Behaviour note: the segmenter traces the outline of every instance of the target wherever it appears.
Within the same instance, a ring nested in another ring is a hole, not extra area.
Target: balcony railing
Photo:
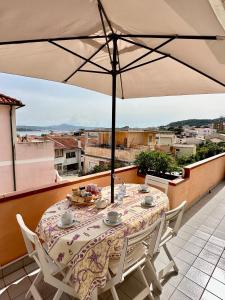
[[[11,193],[4,196],[0,196],[0,208],[1,212],[0,225],[0,266],[5,265],[14,260],[26,254],[23,240],[18,227],[15,217],[16,213],[22,213],[27,224],[31,229],[35,230],[37,224],[45,210],[50,206],[61,199],[65,198],[66,194],[71,192],[72,188],[86,185],[89,183],[94,183],[102,187],[110,184],[110,171],[100,173],[81,177],[69,182],[56,183],[51,185],[43,186],[37,189],[20,192]],[[184,171],[184,178],[174,180],[169,183],[168,195],[170,200],[170,207],[172,208],[178,205],[182,200],[187,200],[189,207],[220,182],[224,180],[225,170],[225,153],[221,154],[191,165],[186,167]],[[140,184],[144,182],[144,178],[137,175],[137,166],[130,166],[122,168],[116,170],[117,176],[127,183],[135,183]]]

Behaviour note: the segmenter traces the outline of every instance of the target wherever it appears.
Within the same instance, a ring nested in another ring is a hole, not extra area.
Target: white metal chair
[[[64,292],[72,296],[78,298],[75,294],[74,288],[70,284],[70,279],[71,273],[69,270],[66,274],[63,270],[59,268],[59,266],[52,261],[43,247],[37,235],[28,228],[25,224],[21,215],[17,213],[16,218],[21,230],[28,253],[30,257],[32,257],[40,268],[40,271],[36,277],[26,295],[26,298],[30,298],[32,295],[35,300],[41,300],[43,299],[40,294],[37,288],[37,284],[43,279],[47,283],[58,289],[52,300],[58,300]],[[58,279],[57,277],[60,273],[62,275],[62,279]]]
[[[151,292],[150,288],[143,271],[143,267],[146,263],[151,264],[149,259],[158,248],[164,224],[164,218],[160,218],[154,223],[146,229],[134,234],[130,235],[125,238],[124,245],[122,250],[120,259],[115,261],[110,261],[109,266],[108,279],[105,288],[99,289],[99,293],[105,292],[105,291],[110,289],[114,300],[119,300],[119,298],[115,286],[124,280],[126,276],[127,276],[136,270],[139,274],[141,279],[145,287],[133,300],[139,300],[144,299],[147,297],[152,300],[154,299]],[[155,272],[152,279],[154,282],[158,280]],[[153,270],[155,268],[150,268]]]
[[[177,274],[179,270],[166,244],[166,243],[174,237],[176,236],[181,226],[181,223],[182,219],[185,209],[186,205],[186,201],[183,201],[178,207],[165,213],[165,222],[166,226],[165,231],[161,239],[160,243],[160,247],[163,247],[167,256],[169,260],[169,264],[159,272],[159,279],[163,278],[170,270],[172,267]]]
[[[168,191],[169,181],[166,179],[155,176],[150,175],[146,175],[145,179],[145,183],[146,185],[150,185],[155,187],[161,189],[167,194]]]

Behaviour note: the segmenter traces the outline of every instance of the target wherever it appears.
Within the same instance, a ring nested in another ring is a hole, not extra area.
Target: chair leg
[[[158,295],[162,293],[162,287],[160,282],[156,273],[155,267],[152,264],[150,260],[147,260],[146,264],[148,273],[150,278],[150,282],[149,287],[151,283],[153,287],[153,291],[154,295]]]
[[[141,267],[140,267],[136,270],[139,272],[141,279],[143,283],[146,287],[148,291],[147,299],[148,298],[150,300],[154,300],[153,296],[152,296],[150,288],[145,276],[143,271]]]
[[[28,291],[25,296],[26,299],[28,299],[32,297],[32,295],[35,300],[42,300],[42,298],[37,288],[37,284],[43,279],[43,275],[41,269],[40,271],[34,280]]]
[[[179,271],[179,270],[174,260],[174,259],[169,251],[169,250],[166,244],[164,244],[163,247],[167,256],[168,256],[169,260],[173,262],[173,267],[175,272],[178,273]]]
[[[119,300],[119,298],[115,287],[111,287],[110,289],[112,296],[114,300]]]
[[[179,270],[174,260],[174,259],[169,251],[169,250],[166,245],[165,243],[163,246],[163,247],[168,258],[169,258],[169,262],[167,266],[161,270],[160,271],[158,276],[159,278],[159,280],[165,277],[168,273],[169,271],[170,273],[171,268],[173,268],[175,273],[178,274]]]

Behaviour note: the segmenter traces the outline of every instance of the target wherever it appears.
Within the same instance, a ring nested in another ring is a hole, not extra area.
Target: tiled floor
[[[188,299],[199,300],[212,300],[225,299],[225,201],[225,189],[224,182],[215,188],[212,192],[203,198],[194,206],[186,212],[183,221],[183,225],[177,237],[171,240],[168,246],[175,257],[179,270],[179,274],[175,276],[173,274],[163,281],[163,292],[159,299],[183,300]],[[0,300],[20,300],[25,299],[25,294],[37,272],[35,263],[33,263],[7,276],[0,280]],[[142,286],[136,274],[130,277],[118,287],[118,292],[120,300],[131,300]],[[52,299],[55,290],[42,282],[39,288],[44,300]],[[165,266],[168,261],[165,254],[162,250],[156,262],[157,271]],[[111,294],[107,292],[99,297],[102,300],[112,300]],[[63,295],[61,300],[72,299],[66,295]]]

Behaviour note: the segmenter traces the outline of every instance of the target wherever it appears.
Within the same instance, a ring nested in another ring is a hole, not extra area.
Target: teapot
[[[95,201],[96,207],[100,209],[102,209],[106,207],[108,203],[106,199],[103,199],[99,198],[99,199]]]

